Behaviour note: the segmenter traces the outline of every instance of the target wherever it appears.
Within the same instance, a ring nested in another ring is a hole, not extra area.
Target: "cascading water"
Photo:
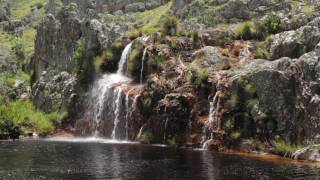
[[[142,62],[141,68],[140,79],[140,84],[144,83],[143,82],[143,80],[144,66],[147,54],[147,48],[145,48],[143,53]]]
[[[127,45],[124,50],[122,54],[121,58],[119,62],[117,73],[118,74],[126,74],[127,69],[127,65],[126,67],[128,60],[128,59],[130,55],[132,47],[132,43],[131,43]]]
[[[164,144],[166,144],[167,139],[166,138],[167,134],[167,130],[169,119],[168,117],[165,122],[164,132],[163,143]]]
[[[126,76],[128,72],[128,60],[131,53],[133,43],[129,43],[124,49],[118,64],[118,68],[116,73],[102,75],[101,78],[97,79],[91,91],[91,98],[88,104],[88,109],[85,115],[82,130],[82,134],[92,135],[95,137],[103,137],[110,138],[114,140],[121,140],[125,139],[128,140],[133,137],[130,134],[133,118],[131,117],[136,109],[137,101],[140,96],[141,91],[138,89],[142,87],[141,85],[132,85],[132,80]],[[140,81],[143,82],[144,65],[147,55],[147,47],[143,53]],[[146,42],[149,37],[145,37],[141,39]]]
[[[125,123],[125,134],[123,131],[123,127],[122,123],[124,120],[128,121],[129,117],[129,92],[125,96],[124,89],[125,87],[129,87],[131,80],[127,77],[125,75],[127,71],[127,63],[131,52],[132,42],[125,47],[119,62],[117,73],[109,74],[104,74],[101,78],[97,80],[92,90],[92,99],[94,118],[94,126],[93,135],[97,137],[98,136],[108,136],[114,140],[121,139],[123,138],[124,133],[127,140],[128,137],[128,122]],[[113,128],[105,131],[105,126],[111,127]],[[125,108],[124,105],[124,97],[126,97],[125,100]],[[114,123],[110,123],[111,120]]]
[[[204,150],[207,146],[207,142],[205,142],[209,139],[213,139],[213,132],[221,130],[221,120],[223,112],[221,105],[222,105],[221,94],[225,92],[227,87],[227,80],[226,78],[219,75],[218,74],[218,79],[219,79],[216,86],[216,92],[213,98],[212,102],[210,102],[210,106],[209,115],[208,121],[204,127],[203,132],[204,130],[204,134],[202,142],[203,142],[203,146]]]
[[[123,93],[121,88],[119,86],[118,89],[117,87],[115,91],[116,93],[116,101],[114,103],[115,117],[114,121],[114,125],[111,137],[113,138],[111,139],[117,139],[117,134],[116,134],[118,127],[118,126],[120,119],[119,120],[121,111],[122,110],[121,105],[122,95]]]
[[[102,78],[97,81],[93,89],[92,96],[94,107],[93,105],[94,115],[95,113],[94,118],[95,127],[94,136],[99,136],[99,131],[102,119],[103,119],[103,115],[106,103],[107,103],[106,100],[110,100],[110,96],[113,96],[113,85],[117,83],[122,83],[128,81],[128,78],[125,77],[121,75],[115,74],[107,74],[102,76]]]

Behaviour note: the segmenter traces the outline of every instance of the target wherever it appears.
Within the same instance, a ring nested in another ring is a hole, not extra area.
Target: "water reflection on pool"
[[[60,139],[53,139],[49,140],[4,142],[0,142],[0,179],[91,179],[143,179],[147,180],[158,179],[250,179],[316,179],[320,177],[320,170],[316,165],[284,163],[269,161],[237,155],[218,154],[205,151],[196,151],[189,149],[179,149],[157,146],[147,146],[134,143],[109,141],[100,139],[90,140],[75,139],[67,141]]]

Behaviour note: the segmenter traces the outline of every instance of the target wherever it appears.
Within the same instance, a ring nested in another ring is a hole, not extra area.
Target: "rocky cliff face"
[[[320,115],[319,103],[320,85],[319,44],[320,40],[319,5],[318,1],[267,1],[255,0],[237,1],[233,0],[203,1],[175,0],[171,2],[161,1],[114,1],[103,0],[91,1],[65,1],[63,9],[55,15],[48,15],[38,28],[33,63],[34,76],[32,89],[36,106],[46,112],[68,109],[79,115],[79,105],[86,98],[95,77],[99,80],[99,70],[110,72],[115,71],[123,49],[129,42],[133,41],[132,52],[128,58],[128,76],[136,83],[142,82],[143,88],[136,92],[127,90],[123,92],[129,100],[123,102],[135,103],[135,108],[130,110],[131,120],[130,139],[134,140],[138,135],[155,143],[180,144],[192,144],[198,146],[206,141],[214,138],[222,144],[252,138],[267,142],[270,146],[277,137],[292,143],[304,143],[309,140],[317,141]],[[175,29],[177,25],[174,19],[165,20],[167,15],[176,15],[180,22],[180,32]],[[103,122],[104,126],[111,128],[110,122]],[[101,66],[96,67],[98,60],[103,61]],[[133,33],[133,29],[139,29],[140,33]]]
[[[91,16],[90,12],[95,12],[92,6],[87,6],[87,13],[84,17],[79,10],[78,4],[70,3],[62,8],[60,12],[55,16],[51,14],[47,15],[46,19],[38,26],[35,47],[35,54],[33,58],[32,64],[34,72],[32,78],[33,88],[32,86],[33,93],[37,107],[47,112],[56,111],[61,111],[69,108],[71,100],[65,101],[62,97],[68,99],[71,97],[75,98],[77,94],[86,89],[84,85],[93,80],[94,76],[94,58],[100,51],[109,47],[114,39],[120,36],[122,30],[118,30],[110,25],[100,23],[104,20],[95,19],[95,16]],[[57,83],[56,79],[51,78],[56,76],[63,77],[65,83]],[[82,88],[79,87],[80,83]]]

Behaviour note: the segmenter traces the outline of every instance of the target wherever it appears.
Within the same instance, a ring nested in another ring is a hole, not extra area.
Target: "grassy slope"
[[[11,18],[14,19],[21,19],[27,16],[31,13],[33,7],[35,7],[37,5],[43,5],[49,1],[47,0],[15,0],[15,3],[14,1],[11,13]],[[44,13],[44,9],[43,8],[40,10],[43,14]]]
[[[170,2],[164,5],[154,9],[136,13],[135,12],[134,16],[137,20],[138,25],[142,25],[139,31],[146,33],[149,33],[158,32],[160,29],[159,25],[162,17],[168,14],[169,9],[170,10],[172,4],[171,0]]]

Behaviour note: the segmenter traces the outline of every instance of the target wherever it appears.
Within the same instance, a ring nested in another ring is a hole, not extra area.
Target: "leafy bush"
[[[259,21],[255,22],[254,28],[255,30],[255,34],[256,38],[261,39],[265,39],[268,35],[273,34],[275,34],[279,32],[280,31],[281,21],[280,17],[274,14],[270,15],[268,15],[263,21]]]
[[[141,142],[139,143],[146,144],[151,144],[153,140],[153,136],[151,132],[149,131],[147,131],[143,133],[139,140]]]
[[[117,70],[119,61],[121,59],[122,51],[123,51],[125,47],[123,43],[119,40],[116,40],[111,46],[110,50],[106,51],[103,52],[101,56],[97,56],[95,62],[96,70],[101,70],[104,72],[113,72]]]
[[[132,51],[129,57],[128,68],[130,75],[132,75],[135,80],[138,81],[140,78],[142,63],[143,52],[145,47],[144,46],[140,41],[135,41],[132,46]]]
[[[20,129],[17,125],[16,127],[13,122],[9,119],[3,119],[5,120],[0,121],[0,139],[10,139],[8,138],[14,139],[18,139],[20,135],[21,131],[20,133]]]
[[[252,38],[252,24],[249,22],[242,22],[244,23],[240,23],[235,26],[235,28],[236,38],[239,39],[247,40],[251,38]]]
[[[32,102],[30,101],[25,101],[19,100],[17,101],[11,102],[4,104],[3,103],[0,107],[0,122],[2,123],[8,119],[12,121],[14,125],[18,127],[23,130],[24,129],[34,129],[38,133],[41,135],[46,135],[54,130],[56,126],[60,125],[61,121],[67,116],[67,113],[58,113],[58,112],[47,114],[37,111]]]
[[[256,58],[261,59],[271,59],[271,55],[269,51],[268,52],[268,47],[271,39],[270,38],[266,38],[268,39],[264,42],[258,42],[256,45]]]
[[[201,89],[203,88],[207,88],[208,84],[208,70],[206,69],[198,69],[191,67],[189,69],[189,74],[188,78],[190,83],[196,86]]]
[[[274,34],[278,32],[280,28],[281,22],[280,16],[279,18],[278,16],[273,14],[274,15],[268,15],[266,19],[262,22],[265,27],[266,27],[266,31],[270,34]]]
[[[200,41],[200,36],[199,31],[195,30],[193,30],[187,35],[189,36],[193,39],[192,40],[194,48],[196,48],[200,47],[201,42]]]
[[[272,142],[272,143],[275,149],[275,151],[276,153],[286,157],[291,157],[297,150],[301,148],[300,146],[290,144],[281,139],[277,139]]]
[[[178,31],[179,20],[175,17],[167,17],[163,20],[162,25],[162,30],[164,34],[168,35],[173,36],[177,35]]]

